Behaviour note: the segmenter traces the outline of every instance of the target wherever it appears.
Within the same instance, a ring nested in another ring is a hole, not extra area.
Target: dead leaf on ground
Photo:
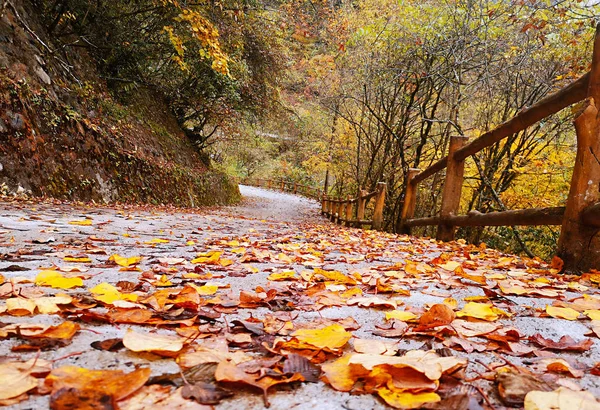
[[[524,410],[530,410],[600,410],[600,404],[590,392],[580,391],[574,391],[561,386],[556,390],[551,392],[533,391],[527,394],[524,401]]]

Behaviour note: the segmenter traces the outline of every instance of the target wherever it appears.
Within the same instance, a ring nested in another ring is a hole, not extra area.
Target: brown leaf
[[[50,410],[68,410],[72,409],[83,410],[117,410],[118,408],[113,396],[103,391],[97,390],[90,388],[81,390],[73,387],[66,387],[52,392],[50,399]]]
[[[593,343],[591,339],[585,339],[581,341],[577,342],[574,339],[567,335],[561,337],[558,342],[550,339],[546,339],[538,333],[529,337],[529,340],[539,345],[549,349],[558,350],[586,351],[592,347]]]
[[[46,377],[45,384],[52,389],[53,393],[65,389],[65,392],[56,397],[58,398],[64,394],[67,399],[71,397],[74,393],[68,391],[71,389],[84,392],[88,390],[95,391],[94,395],[102,393],[112,397],[116,400],[126,397],[134,392],[144,385],[150,376],[151,370],[148,368],[137,369],[130,373],[126,374],[119,370],[91,370],[74,366],[64,366],[54,370]]]
[[[544,381],[538,376],[526,374],[521,374],[513,372],[508,372],[504,373],[498,373],[496,379],[499,395],[503,402],[508,406],[513,406],[515,407],[522,406],[526,395],[531,391],[537,390],[542,391],[551,391],[555,388]]]
[[[115,323],[124,323],[141,324],[145,323],[151,319],[154,313],[146,309],[138,309],[124,309],[112,310],[106,314],[110,320]]]
[[[398,320],[389,321],[386,325],[380,326],[375,326],[379,329],[372,332],[372,333],[377,336],[392,338],[404,336],[407,331],[409,327],[406,323]]]
[[[33,359],[26,362],[7,362],[0,364],[0,400],[5,400],[15,398],[29,391],[38,386],[38,382],[35,376],[48,373],[51,368],[51,363],[39,359]]]
[[[319,378],[321,372],[319,367],[312,363],[306,358],[300,355],[292,353],[288,355],[283,365],[283,372],[287,375],[292,375],[298,373],[302,375],[305,381],[312,382],[317,382]]]
[[[108,339],[101,341],[96,341],[91,343],[91,346],[95,349],[105,351],[109,351],[113,352],[125,348],[123,344],[122,339],[118,338],[111,338],[113,339]]]
[[[238,382],[253,386],[262,390],[264,403],[266,407],[270,406],[267,395],[268,389],[275,385],[289,383],[304,380],[303,376],[297,373],[288,378],[275,379],[269,376],[263,377],[258,377],[245,373],[244,371],[228,361],[222,361],[217,367],[215,374],[216,380],[220,382]]]
[[[186,385],[182,388],[181,393],[182,397],[186,399],[192,399],[201,404],[218,404],[222,399],[233,396],[232,392],[212,384],[203,382],[198,382],[193,385]]]
[[[456,315],[454,311],[449,307],[445,304],[435,304],[426,312],[420,317],[419,322],[419,326],[414,330],[422,330],[430,328],[449,324],[455,319]]]

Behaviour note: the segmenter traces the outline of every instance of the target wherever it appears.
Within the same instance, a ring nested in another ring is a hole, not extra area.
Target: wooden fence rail
[[[406,188],[401,216],[401,230],[409,234],[411,226],[437,226],[437,239],[447,241],[453,240],[456,226],[506,226],[529,225],[561,225],[561,231],[558,247],[558,255],[563,259],[565,269],[569,271],[586,271],[593,268],[600,269],[600,150],[600,118],[597,103],[600,99],[600,23],[596,30],[591,71],[566,87],[518,113],[515,117],[468,143],[464,136],[451,136],[448,155],[424,170],[410,169],[407,175]],[[574,122],[577,139],[577,153],[566,207],[543,208],[497,212],[483,214],[472,210],[468,215],[458,216],[464,173],[464,163],[467,158],[569,106],[581,101],[585,101]],[[440,215],[426,218],[414,218],[417,197],[418,183],[446,168]]]
[[[366,225],[370,225],[372,229],[382,230],[383,226],[383,212],[385,204],[386,186],[385,182],[379,182],[376,187],[375,191],[369,193],[361,189],[359,197],[342,199],[338,198],[332,198],[325,196],[321,199],[322,207],[322,214],[327,216],[332,222],[344,225],[350,227],[362,227]],[[371,198],[375,198],[372,220],[365,220],[365,211],[369,201]]]

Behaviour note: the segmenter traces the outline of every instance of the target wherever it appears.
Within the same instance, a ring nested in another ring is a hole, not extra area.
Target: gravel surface
[[[320,232],[324,240],[338,241],[341,237],[355,245],[342,252],[339,247],[329,253],[319,266],[325,269],[335,269],[348,274],[366,270],[375,265],[390,265],[408,260],[429,261],[449,249],[434,241],[418,240],[405,236],[378,234],[335,226],[320,216],[320,205],[313,200],[253,187],[240,186],[245,201],[239,206],[197,211],[154,209],[141,207],[117,208],[14,202],[0,204],[0,254],[16,255],[19,250],[26,250],[20,260],[0,259],[0,270],[15,264],[30,270],[15,272],[1,272],[7,280],[34,279],[41,267],[64,266],[64,254],[81,253],[81,246],[91,235],[115,241],[97,243],[107,254],[88,254],[93,263],[85,265],[91,278],[84,280],[86,289],[102,282],[116,283],[121,280],[137,282],[140,272],[123,272],[105,265],[108,255],[116,253],[125,256],[145,256],[140,266],[143,271],[148,271],[159,257],[182,257],[189,261],[196,253],[220,248],[222,241],[246,238],[252,241],[275,240],[282,243],[298,242],[303,247],[315,242],[314,231]],[[70,345],[41,353],[39,358],[51,360],[66,357],[53,363],[55,367],[69,364],[94,369],[119,369],[130,371],[139,365],[150,366],[154,375],[179,371],[175,361],[150,354],[138,354],[125,349],[115,353],[90,349],[90,342],[123,336],[129,327],[146,333],[149,327],[85,323]],[[274,388],[270,395],[271,409],[382,409],[387,407],[373,395],[355,396],[335,391],[323,383],[306,383],[298,386]],[[322,318],[340,319],[352,317],[362,326],[352,334],[356,337],[386,340],[372,334],[376,324],[384,323],[382,310],[352,306],[341,306],[312,311],[293,311],[298,315],[294,323],[310,322]],[[567,334],[579,341],[589,329],[584,321],[569,321],[544,317],[520,316],[513,319],[503,319],[498,323],[516,327],[527,337],[536,333],[555,340]],[[411,291],[411,295],[395,298],[406,306],[418,308],[434,303],[440,303],[449,295],[459,301],[459,309],[464,305],[463,297],[484,294],[479,286],[454,288],[433,280],[422,287],[428,292]],[[267,275],[284,268],[280,262],[251,263],[259,272],[234,277],[228,270],[214,272],[218,277],[217,282],[230,285],[230,289],[220,291],[237,295],[240,290],[252,291],[258,286],[268,287]],[[216,409],[263,409],[262,396],[255,391],[240,389],[233,398],[224,400]],[[486,371],[480,363],[499,362],[492,354],[452,350],[452,355],[469,357],[470,375]],[[1,323],[60,323],[64,319],[57,315],[13,316],[4,314],[0,319]],[[561,353],[561,357],[575,359],[589,367],[600,361],[600,341],[594,337],[592,349],[584,353]],[[14,353],[9,350],[19,342],[8,338],[0,343],[0,357],[25,360],[35,357],[36,353]],[[543,308],[554,300],[538,297],[509,297],[519,309],[526,310],[528,306]],[[8,407],[15,409],[42,409],[48,407],[48,396],[32,395],[29,400]],[[239,310],[226,316],[229,323],[234,319],[261,318],[271,312],[265,308]],[[600,378],[586,373],[583,378],[572,381],[600,396]],[[398,339],[398,347],[402,349],[421,348],[427,340]],[[366,258],[364,252],[381,237],[385,239],[387,247]],[[531,359],[505,356],[512,364],[528,366]],[[92,226],[73,226],[69,222],[91,216]],[[492,401],[498,400],[489,382],[482,382],[481,387],[488,392]],[[59,293],[79,293],[85,289],[67,291],[44,288],[47,295]],[[144,244],[154,238],[167,238],[169,243]],[[297,261],[290,267],[299,272],[307,267]],[[577,297],[579,293],[567,291],[564,295],[565,300]],[[55,239],[45,245],[32,242]],[[445,347],[439,342],[433,341],[433,348]],[[159,333],[172,332],[166,329],[158,329]],[[216,322],[223,325],[223,317]],[[191,239],[195,245],[187,245]]]

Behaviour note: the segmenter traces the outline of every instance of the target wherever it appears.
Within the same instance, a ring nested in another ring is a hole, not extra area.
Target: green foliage
[[[277,23],[269,21],[269,13],[262,4],[250,1],[198,2],[191,3],[174,0],[156,0],[93,2],[81,0],[42,1],[48,30],[66,47],[84,47],[95,56],[108,83],[114,92],[124,98],[137,86],[150,87],[164,96],[188,137],[201,149],[206,149],[217,130],[237,123],[242,115],[260,116],[271,107],[275,99],[280,70]]]

